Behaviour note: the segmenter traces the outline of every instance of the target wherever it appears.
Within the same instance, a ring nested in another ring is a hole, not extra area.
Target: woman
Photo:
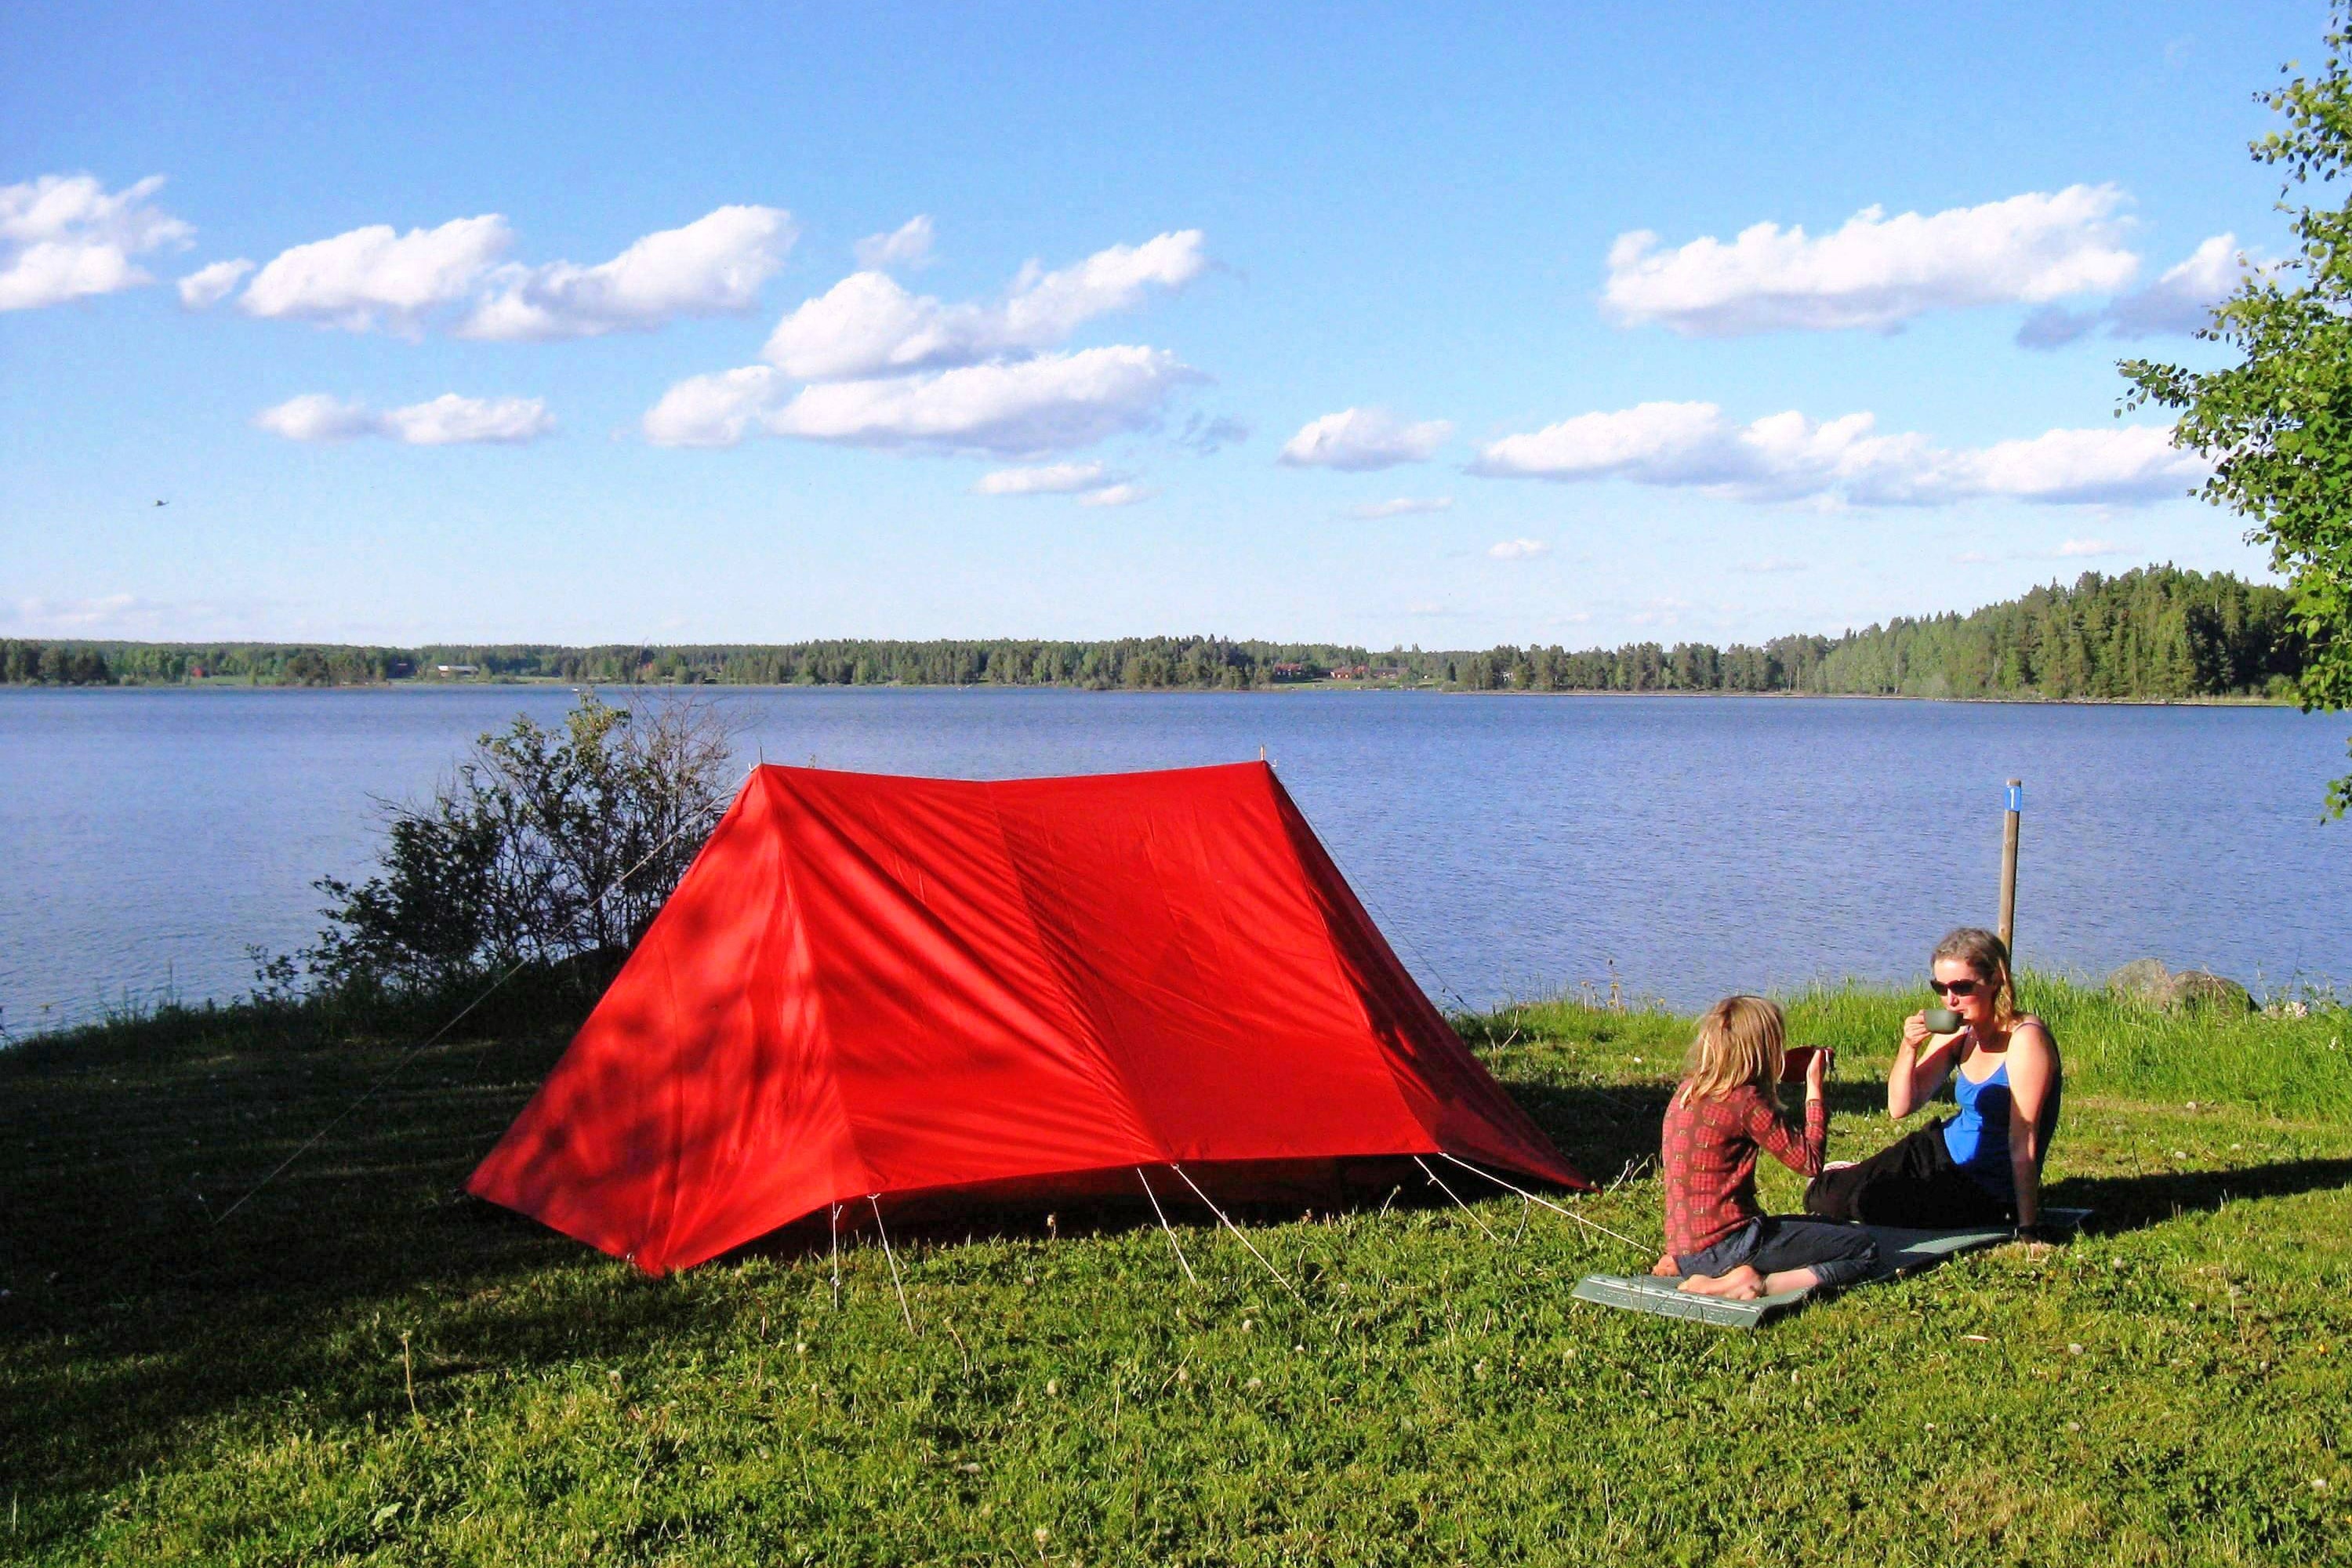
[[[1907,1018],[1888,1081],[1887,1113],[1898,1121],[1923,1104],[1952,1075],[1959,1114],[1921,1128],[1867,1161],[1823,1173],[1808,1185],[1806,1211],[1826,1218],[1918,1228],[1950,1228],[2010,1224],[2023,1238],[2039,1239],[2041,1168],[2058,1120],[2063,1078],[2059,1053],[2048,1028],[2037,1016],[2017,1014],[2007,948],[1997,935],[1967,927],[1948,934],[1933,952],[1931,988],[1961,1022],[1956,1032],[1931,1036],[1924,1012]]]

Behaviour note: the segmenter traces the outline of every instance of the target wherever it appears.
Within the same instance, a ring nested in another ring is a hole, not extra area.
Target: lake
[[[1443,1005],[1486,1004],[1591,983],[1692,1008],[1731,990],[1790,989],[1815,979],[1918,977],[1934,940],[1953,924],[1994,922],[2004,780],[2027,780],[2017,931],[2023,963],[2095,975],[2138,955],[2218,970],[2263,991],[2352,978],[2352,825],[2318,821],[2323,783],[2344,768],[2347,720],[2265,708],[1939,704],[1902,701],[1314,692],[1137,695],[1056,691],[721,689],[707,694],[743,725],[745,757],[866,771],[988,777],[1168,767],[1268,757],[1408,964]],[[363,871],[376,830],[371,798],[427,793],[473,736],[522,711],[553,723],[573,699],[561,687],[337,690],[0,690],[0,1025],[16,1037],[160,996],[226,998],[251,988],[250,944],[287,952],[311,940],[319,924],[312,879]]]

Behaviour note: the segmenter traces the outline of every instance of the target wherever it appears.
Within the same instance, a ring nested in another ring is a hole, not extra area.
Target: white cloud
[[[1444,420],[1408,424],[1385,409],[1352,407],[1315,419],[1305,426],[1282,447],[1276,461],[1288,466],[1328,468],[1352,471],[1372,470],[1428,458],[1450,437],[1454,426]]]
[[[1110,473],[1101,462],[1066,463],[995,470],[982,476],[973,486],[974,494],[992,496],[1022,496],[1076,493],[1121,482],[1124,477]]]
[[[391,410],[383,416],[384,433],[408,444],[432,446],[477,443],[523,444],[551,433],[555,423],[541,399],[516,397],[480,399],[446,394],[427,402]]]
[[[884,272],[869,269],[855,273],[782,319],[762,352],[762,357],[797,380],[816,381],[852,379],[971,365],[1009,354],[1032,353],[1061,345],[1087,321],[1136,305],[1150,287],[1178,289],[1199,275],[1207,265],[1200,230],[1163,234],[1138,247],[1114,246],[1061,271],[1041,272],[1034,262],[1021,271],[1001,301],[948,305],[932,297],[913,295]]]
[[[775,434],[856,446],[917,448],[1029,457],[1080,447],[1108,437],[1147,427],[1158,420],[1166,398],[1178,385],[1202,378],[1167,352],[1139,346],[1110,346],[1005,363],[971,365],[928,374],[808,385],[766,420]]]
[[[1531,559],[1549,553],[1550,547],[1544,542],[1526,537],[1496,542],[1486,552],[1493,559],[1507,561]]]
[[[178,279],[177,286],[179,300],[184,308],[195,310],[209,309],[234,289],[242,278],[253,269],[255,264],[248,259],[238,258],[213,263]]]
[[[154,279],[131,258],[161,249],[184,249],[193,240],[194,228],[153,205],[150,199],[165,182],[153,175],[111,195],[91,175],[45,175],[26,183],[0,186],[0,311],[44,307],[137,287]]]
[[[301,395],[260,412],[252,421],[257,427],[291,440],[308,442],[344,440],[382,432],[377,416],[360,402],[346,403],[326,394]]]
[[[1727,244],[1710,236],[1661,252],[1657,235],[1643,230],[1622,236],[1610,249],[1603,306],[1622,325],[1657,322],[1684,336],[1721,337],[1789,329],[1892,331],[1930,310],[2012,302],[2042,302],[2076,293],[2110,291],[2126,286],[2137,272],[2137,258],[2123,247],[2125,195],[2113,185],[2077,185],[2053,194],[2031,193],[1983,205],[1886,217],[1881,207],[1864,208],[1835,232],[1814,238],[1798,226],[1754,225]]]
[[[2123,553],[2123,547],[2116,542],[2094,538],[2076,538],[2067,540],[2061,543],[2054,553],[2061,558],[2073,558],[2106,556]]]
[[[259,269],[238,299],[238,308],[257,317],[311,321],[359,332],[383,328],[409,336],[451,323],[458,336],[498,341],[550,341],[656,328],[677,317],[742,312],[755,307],[760,289],[779,268],[798,237],[791,214],[771,206],[734,205],[720,208],[683,227],[646,235],[612,260],[588,267],[562,260],[531,267],[505,261],[514,237],[504,216],[493,213],[400,234],[389,226],[372,226],[286,250]]]
[[[790,213],[767,206],[730,205],[682,227],[646,235],[612,260],[590,268],[560,261],[534,268],[502,268],[494,279],[494,290],[456,329],[458,336],[501,341],[545,341],[600,335],[616,330],[650,330],[677,317],[740,313],[755,307],[761,286],[779,269],[799,236]]]
[[[645,433],[657,446],[731,447],[756,426],[774,435],[861,447],[1030,458],[1081,447],[1111,436],[1150,427],[1177,386],[1203,378],[1163,350],[1119,345],[915,375],[809,384],[784,402],[785,380],[769,367],[750,367],[680,382],[644,417]]]
[[[2163,273],[2153,283],[2095,310],[2075,312],[2055,304],[2032,312],[2021,326],[2015,339],[2022,347],[2055,348],[2101,330],[2110,338],[2134,340],[2160,335],[2189,335],[2209,324],[2213,306],[2235,290],[2248,271],[2261,265],[2242,256],[2231,233],[2206,238],[2188,258]]]
[[[1122,507],[1137,503],[1151,498],[1157,492],[1148,488],[1129,481],[1107,486],[1087,492],[1079,497],[1079,504],[1089,507]]]
[[[239,298],[239,309],[256,317],[314,321],[361,332],[383,324],[406,333],[419,332],[432,314],[468,298],[508,249],[513,238],[503,216],[494,214],[451,221],[433,229],[415,228],[402,236],[389,226],[371,226],[284,251],[260,269]]]
[[[698,376],[675,384],[642,419],[646,439],[658,447],[721,447],[736,445],[781,393],[781,376],[764,364]]]
[[[446,394],[436,399],[379,413],[358,402],[344,402],[324,394],[300,395],[257,414],[253,424],[264,430],[300,442],[339,441],[371,436],[385,437],[409,445],[523,444],[551,433],[555,426],[541,399],[514,397],[486,399]]]
[[[854,252],[861,270],[880,271],[895,267],[919,268],[929,263],[934,238],[932,220],[926,215],[918,215],[891,233],[872,235],[857,242]]]
[[[1993,563],[1997,558],[1989,552],[1975,551],[1962,552],[1951,558],[1955,564],[1974,565]]]
[[[1590,414],[1484,445],[1470,469],[1479,474],[1568,481],[1617,479],[1652,486],[1696,488],[1717,496],[1753,501],[1822,499],[1863,505],[1940,505],[1985,496],[2052,503],[2153,501],[2183,494],[2207,474],[2202,459],[2175,448],[2166,427],[2133,426],[2052,432],[1979,448],[1939,448],[1922,434],[1877,434],[1874,416],[1864,412],[1823,422],[1790,411],[1739,426],[1710,403],[1652,403],[1620,411]]]
[[[1399,516],[1441,512],[1451,509],[1454,503],[1452,496],[1426,498],[1402,497],[1381,501],[1363,503],[1349,509],[1345,515],[1360,521],[1374,521]]]

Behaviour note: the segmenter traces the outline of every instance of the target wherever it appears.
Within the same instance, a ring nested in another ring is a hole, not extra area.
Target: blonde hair
[[[1991,986],[1995,1030],[2007,1031],[2014,1023],[2018,1016],[2008,948],[1996,933],[1979,928],[1958,928],[1947,934],[1934,950],[1930,963],[1949,959],[1966,963],[1979,981]]]
[[[1744,1085],[1753,1085],[1776,1105],[1785,1048],[1785,1026],[1780,1009],[1768,999],[1738,994],[1718,1002],[1704,1015],[1687,1054],[1684,1080],[1676,1093],[1677,1101],[1719,1098]]]

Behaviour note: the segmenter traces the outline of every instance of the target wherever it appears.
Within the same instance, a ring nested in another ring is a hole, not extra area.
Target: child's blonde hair
[[[1686,1057],[1685,1077],[1675,1098],[1684,1102],[1704,1098],[1720,1098],[1743,1085],[1753,1085],[1776,1107],[1785,1048],[1785,1025],[1780,1007],[1767,999],[1741,994],[1724,998],[1704,1015]]]

